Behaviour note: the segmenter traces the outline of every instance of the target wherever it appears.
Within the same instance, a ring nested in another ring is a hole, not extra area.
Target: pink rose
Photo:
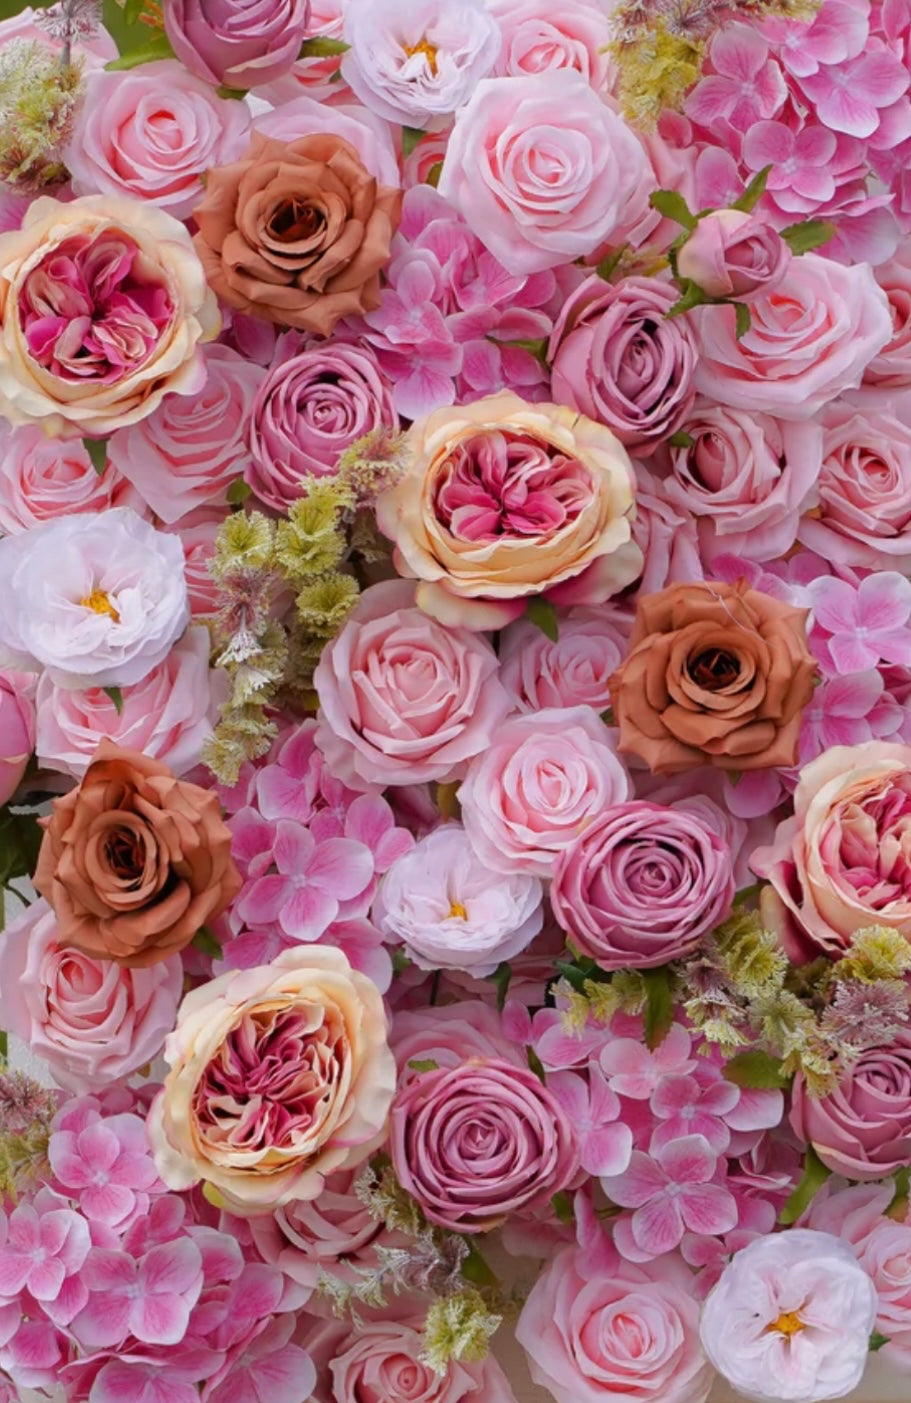
[[[877,1291],[878,1305],[876,1330],[888,1338],[884,1359],[906,1373],[911,1363],[911,1225],[883,1217],[872,1230],[858,1251],[858,1260],[871,1279]]]
[[[125,1078],[152,1060],[160,1051],[176,1019],[183,978],[180,959],[175,957],[145,969],[128,969],[119,963],[97,959],[59,944],[55,915],[44,900],[37,900],[7,928],[0,942],[0,981],[7,1029],[23,1040],[35,1056],[47,1062],[57,1083],[75,1092],[90,1092]]]
[[[911,386],[911,241],[905,238],[892,259],[877,266],[874,271],[876,281],[886,294],[890,308],[893,326],[892,338],[882,351],[869,362],[864,373],[864,383],[887,389],[905,389]]]
[[[834,397],[860,384],[865,368],[892,337],[892,320],[886,296],[878,286],[868,265],[845,266],[810,253],[793,260],[774,292],[761,294],[751,303],[751,328],[739,339],[736,334],[735,308],[720,304],[698,307],[690,313],[699,349],[694,384],[706,396],[734,408],[772,414],[784,419],[811,419]]]
[[[215,344],[203,348],[207,380],[198,394],[192,397],[169,395],[147,419],[117,431],[108,442],[109,460],[161,520],[171,525],[198,507],[215,502],[223,505],[227,487],[243,474],[250,460],[245,435],[254,397],[265,376],[261,368],[227,347]]]
[[[226,697],[227,685],[223,673],[209,671],[210,636],[206,628],[199,626],[188,629],[161,664],[133,685],[122,687],[119,710],[107,692],[99,688],[80,691],[57,686],[45,672],[40,678],[37,691],[37,753],[41,764],[81,779],[100,741],[105,737],[125,748],[141,751],[167,765],[179,777],[197,765],[204,740],[211,734],[218,702]]]
[[[686,318],[668,319],[666,314],[679,295],[670,284],[653,278],[630,277],[613,286],[594,274],[565,302],[550,341],[553,398],[607,425],[627,447],[645,456],[676,431],[692,407],[695,395],[693,380],[696,364],[696,346]]]
[[[566,68],[522,76],[481,80],[467,105],[457,115],[438,186],[441,194],[455,206],[478,237],[510,273],[527,274],[589,255],[635,214],[633,198],[647,208],[646,158],[641,144],[619,116],[597,96],[581,73]],[[547,151],[547,176],[543,179],[538,167],[542,151]]]
[[[516,1327],[516,1337],[526,1353],[532,1378],[560,1403],[705,1403],[714,1377],[699,1341],[699,1304],[696,1299],[692,1275],[678,1259],[670,1256],[641,1267],[624,1261],[609,1271],[597,1269],[585,1248],[566,1247],[542,1272],[525,1304]]]
[[[340,72],[341,54],[335,54],[299,57],[283,75],[257,87],[257,96],[275,104],[276,113],[299,96],[308,96],[322,105],[351,100],[351,93]],[[311,0],[307,38],[325,38],[338,41],[343,39],[345,0]]]
[[[236,160],[246,148],[250,116],[244,103],[219,98],[208,83],[192,75],[180,62],[166,60],[123,71],[89,73],[73,129],[64,154],[76,194],[110,194],[147,200],[181,219],[188,217],[203,193],[203,177],[209,168]]]
[[[329,132],[345,140],[354,148],[365,168],[383,184],[394,187],[401,184],[398,155],[392,126],[381,117],[358,105],[342,105],[315,100],[316,95],[300,91],[289,100],[282,101],[271,111],[256,117],[253,124],[255,130],[270,138],[284,142],[291,142],[305,136]],[[313,59],[305,59],[297,66],[303,68],[313,63]],[[285,78],[281,83],[290,86],[295,80]],[[333,60],[337,66],[340,59],[336,56]]]
[[[818,483],[819,511],[801,521],[797,537],[809,549],[838,565],[911,573],[911,426],[895,415],[878,409],[870,414],[836,402],[825,411],[822,462]]]
[[[601,713],[610,707],[609,679],[624,658],[629,643],[629,622],[621,616],[612,617],[608,605],[597,608],[580,608],[560,616],[558,637],[553,641],[529,620],[524,618],[509,626],[501,635],[499,652],[501,682],[512,693],[517,709],[526,712],[586,705]]]
[[[192,512],[168,529],[180,538],[184,554],[184,572],[187,588],[188,601],[193,619],[200,620],[213,617],[219,605],[219,589],[210,572],[210,564],[214,557],[215,540],[224,518],[223,510],[205,507]]]
[[[730,298],[743,302],[752,301],[759,293],[768,293],[781,282],[791,261],[791,251],[776,229],[759,214],[721,208],[703,216],[677,253],[677,267],[680,277],[695,282],[709,297]]]
[[[864,1181],[880,1179],[895,1172],[911,1160],[911,1031],[899,1030],[887,1046],[864,1049],[843,1074],[836,1089],[822,1098],[809,1095],[802,1073],[796,1077],[792,1091],[790,1125],[801,1140],[812,1145],[820,1159],[832,1171],[848,1179]]]
[[[8,803],[23,779],[29,759],[35,746],[34,676],[4,668],[0,673],[0,806]]]
[[[398,1182],[419,1204],[428,1220],[454,1232],[471,1234],[491,1230],[516,1213],[528,1214],[542,1208],[571,1181],[578,1168],[578,1150],[573,1126],[556,1098],[533,1072],[496,1060],[425,1071],[398,1092],[391,1110],[390,1150]]]
[[[571,6],[557,7],[545,0],[490,0],[490,9],[499,24],[502,36],[502,47],[494,69],[496,76],[532,76],[558,69],[573,69],[579,72],[596,92],[605,94],[611,86],[612,68],[609,49],[613,36],[610,20],[603,6],[592,0],[575,0]]]
[[[313,678],[320,703],[318,743],[337,779],[354,789],[452,779],[463,771],[466,762],[488,746],[511,702],[498,678],[497,657],[488,640],[466,629],[445,627],[414,606],[414,586],[393,580],[367,589],[343,629],[324,650]]]
[[[797,538],[801,512],[815,504],[815,487],[822,460],[822,430],[817,423],[789,422],[700,400],[684,421],[683,428],[693,443],[667,449],[670,472],[661,485],[666,499],[685,514],[696,516],[703,555],[707,562],[720,553],[738,554],[759,562],[785,556]]]
[[[309,0],[262,0],[251,7],[249,0],[164,0],[165,31],[177,57],[194,74],[212,84],[238,89],[248,89],[278,78],[292,67],[307,33],[309,21]]]
[[[728,916],[735,892],[730,850],[715,830],[688,809],[674,809],[636,800],[606,809],[560,854],[554,873],[550,897],[556,918],[578,948],[605,969],[654,967],[682,957],[696,946],[700,937]]]
[[[691,583],[704,578],[705,571],[701,558],[696,521],[690,511],[681,512],[667,499],[666,484],[647,469],[641,460],[635,464],[636,488],[636,516],[632,526],[633,540],[640,550],[644,561],[636,592],[642,597],[676,583]]]
[[[511,1061],[523,1068],[527,1065],[524,1049],[509,1041],[504,1031],[500,1015],[495,1009],[474,999],[470,1001],[431,1007],[425,1004],[414,1010],[404,1009],[395,1012],[391,1040],[398,1067],[398,1087],[417,1077],[416,1065],[430,1060],[441,1068],[456,1068],[468,1061],[484,1060]]]
[[[911,871],[907,859],[911,833],[911,747],[883,741],[871,741],[851,747],[833,747],[802,768],[794,799],[794,816],[779,824],[771,846],[757,849],[750,862],[757,875],[770,883],[761,893],[761,909],[767,928],[776,932],[792,959],[809,960],[821,953],[837,958],[850,947],[857,930],[883,925],[911,939]]]
[[[309,475],[324,477],[336,473],[340,456],[356,441],[382,427],[398,430],[399,422],[388,381],[380,370],[373,351],[366,347],[337,343],[305,350],[276,365],[262,383],[249,417],[250,462],[244,477],[258,499],[281,513],[300,497],[302,479]]]
[[[13,534],[55,517],[80,512],[102,511],[109,507],[130,506],[142,512],[143,505],[131,486],[109,462],[102,474],[97,473],[82,440],[51,438],[38,426],[24,425],[14,428],[4,425],[0,429],[0,530],[7,534]]]
[[[627,799],[630,787],[627,772],[615,753],[612,734],[589,707],[550,709],[509,719],[496,730],[485,753],[473,761],[458,792],[465,829],[480,858],[492,869],[505,872],[524,872],[548,878],[560,853],[604,809]]]

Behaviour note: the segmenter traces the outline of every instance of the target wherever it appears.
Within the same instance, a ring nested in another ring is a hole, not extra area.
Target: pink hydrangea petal
[[[661,1149],[656,1157],[663,1172],[676,1184],[699,1184],[708,1181],[714,1173],[717,1157],[705,1139],[699,1135],[688,1135]]]
[[[732,1194],[720,1184],[689,1185],[679,1198],[683,1220],[689,1230],[696,1233],[714,1235],[729,1231],[736,1226],[738,1217],[736,1202]]]
[[[633,1133],[628,1126],[620,1122],[615,1122],[592,1131],[585,1137],[581,1154],[581,1165],[585,1172],[596,1177],[621,1175],[628,1168],[633,1148]]]
[[[654,1159],[640,1151],[633,1151],[629,1165],[619,1176],[606,1176],[603,1182],[604,1191],[612,1201],[622,1207],[637,1208],[665,1191],[668,1181],[668,1175],[660,1164]]]
[[[630,1224],[633,1240],[639,1248],[650,1256],[656,1257],[673,1250],[679,1243],[683,1235],[684,1228],[679,1201],[667,1196],[656,1198],[639,1208],[633,1213]]]

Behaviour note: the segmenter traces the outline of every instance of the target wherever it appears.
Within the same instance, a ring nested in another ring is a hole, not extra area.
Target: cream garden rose
[[[396,1079],[395,1061],[387,1043],[386,1015],[380,993],[370,979],[352,969],[341,950],[312,945],[286,950],[268,966],[227,973],[188,994],[180,1007],[176,1028],[166,1042],[165,1054],[170,1070],[148,1118],[149,1132],[160,1176],[171,1189],[186,1190],[202,1179],[232,1211],[244,1214],[271,1211],[296,1199],[317,1199],[329,1174],[359,1164],[383,1143]]]

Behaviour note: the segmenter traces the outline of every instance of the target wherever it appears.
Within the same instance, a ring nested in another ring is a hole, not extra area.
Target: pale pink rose
[[[750,302],[759,294],[771,292],[783,279],[792,258],[791,251],[776,229],[755,212],[747,213],[734,209],[720,209],[703,216],[677,253],[677,269],[680,277],[696,283],[707,296]]]
[[[465,829],[480,858],[493,870],[551,877],[558,855],[606,808],[627,799],[630,789],[628,774],[615,752],[612,734],[589,707],[553,709],[512,717],[496,729],[485,753],[472,762],[458,792]]]
[[[29,759],[35,746],[35,721],[34,676],[4,668],[0,673],[0,805],[8,804],[24,776]]]
[[[13,534],[55,517],[80,512],[102,511],[110,507],[130,506],[142,513],[144,505],[126,480],[109,461],[103,473],[98,474],[81,439],[50,438],[39,426],[24,425],[14,428],[4,424],[0,428],[0,530],[7,534]]]
[[[701,398],[683,422],[682,429],[694,442],[668,449],[654,464],[659,472],[667,461],[670,469],[662,483],[663,495],[682,512],[696,517],[702,554],[707,564],[721,552],[740,555],[762,562],[784,556],[796,540],[801,512],[816,503],[815,487],[822,460],[822,430],[818,423],[781,421],[766,415],[728,408]]]
[[[300,93],[289,100],[282,102],[271,111],[256,117],[253,123],[254,129],[266,136],[284,142],[291,142],[308,135],[330,133],[347,141],[357,153],[366,169],[381,183],[394,187],[400,184],[399,165],[392,128],[386,120],[363,107],[333,104],[315,100],[315,94]]]
[[[859,1262],[870,1277],[877,1291],[878,1303],[876,1330],[888,1338],[884,1358],[893,1366],[897,1366],[905,1373],[911,1365],[911,1225],[883,1217],[872,1230],[858,1252]]]
[[[579,72],[596,91],[603,94],[610,90],[614,68],[608,53],[613,34],[606,8],[596,0],[573,0],[573,4],[557,7],[545,0],[489,0],[489,7],[499,24],[502,36],[502,47],[494,68],[496,76],[518,76],[542,74],[555,69],[573,69]]]
[[[836,1088],[822,1097],[811,1095],[801,1073],[794,1079],[789,1124],[802,1142],[812,1145],[821,1161],[834,1172],[852,1180],[871,1181],[894,1173],[911,1159],[911,1032],[902,1029],[884,1046],[867,1047],[842,1074]]]
[[[38,900],[8,927],[0,940],[0,987],[7,1030],[22,1039],[36,1057],[46,1061],[56,1081],[69,1090],[87,1094],[131,1075],[158,1055],[175,1020],[182,989],[183,971],[177,956],[145,969],[129,969],[116,962],[97,959],[59,944],[55,915],[45,900]]]
[[[794,816],[779,824],[771,847],[758,848],[750,861],[755,873],[769,883],[761,893],[761,907],[766,926],[777,934],[791,957],[802,961],[823,953],[836,958],[849,948],[857,930],[882,925],[911,938],[911,871],[905,858],[911,838],[911,746],[874,740],[851,747],[839,746],[831,748],[802,768],[794,798]]]
[[[253,402],[265,374],[262,368],[225,346],[214,344],[204,348],[206,383],[195,397],[168,395],[151,415],[141,422],[118,430],[108,442],[109,460],[162,522],[173,524],[201,506],[217,502],[223,506],[228,486],[243,475],[250,459],[245,436]]]
[[[289,70],[296,59],[309,27],[309,0],[261,0],[252,6],[248,0],[164,0],[163,7],[166,33],[177,57],[190,71],[211,84],[238,89],[248,89],[273,80]]]
[[[911,386],[911,239],[906,237],[899,246],[893,258],[877,266],[874,271],[876,281],[886,294],[890,308],[893,326],[892,338],[882,351],[870,361],[864,373],[864,383],[886,389],[904,390]]]
[[[64,156],[76,195],[103,194],[132,197],[151,202],[180,219],[188,217],[202,196],[205,171],[239,158],[246,148],[250,118],[245,104],[218,97],[211,86],[171,59],[128,70],[89,74]]]
[[[706,572],[702,562],[696,520],[690,511],[682,512],[668,500],[664,482],[650,471],[641,460],[634,463],[636,486],[636,516],[632,525],[632,536],[643,557],[643,565],[636,589],[637,595],[644,596],[676,583],[689,583],[704,578]]]
[[[523,618],[508,627],[501,635],[499,650],[501,682],[512,693],[517,709],[524,712],[586,705],[601,713],[610,707],[609,680],[628,650],[630,621],[619,613],[612,615],[609,605],[598,608],[578,608],[560,616],[557,639],[552,640],[528,619]]]
[[[217,508],[203,507],[195,510],[168,529],[180,539],[184,555],[184,573],[190,610],[194,619],[201,620],[213,617],[219,606],[219,589],[211,574],[210,566],[214,557],[215,541],[225,513]]]
[[[627,1262],[617,1263],[611,1270],[600,1270],[586,1248],[574,1246],[565,1248],[542,1272],[523,1308],[516,1327],[516,1337],[526,1354],[533,1380],[562,1403],[705,1403],[714,1377],[699,1342],[699,1308],[690,1271],[674,1256],[640,1267]]]
[[[618,226],[634,218],[633,196],[645,212],[648,192],[643,181],[648,162],[641,144],[619,116],[597,96],[581,73],[566,68],[541,73],[481,80],[468,104],[458,113],[439,182],[440,193],[458,209],[478,237],[510,273],[527,274],[587,256],[611,238]],[[547,153],[547,177],[543,178],[538,169],[542,151]]]
[[[510,705],[509,695],[498,679],[497,657],[489,641],[466,629],[445,627],[414,606],[414,587],[403,581],[389,581],[367,589],[341,631],[324,650],[313,678],[320,703],[317,741],[337,779],[355,789],[453,779],[463,773],[466,762],[489,745]]]
[[[289,69],[280,76],[256,87],[256,96],[272,103],[277,110],[300,96],[307,96],[322,104],[324,112],[328,105],[338,102],[350,102],[352,95],[340,72],[341,53],[298,58]],[[311,0],[307,38],[342,40],[343,32],[345,0]]]
[[[39,680],[37,692],[37,754],[41,764],[79,779],[84,774],[101,739],[108,738],[121,747],[137,750],[163,762],[178,776],[187,773],[199,762],[202,745],[213,729],[219,702],[226,699],[227,682],[223,673],[209,671],[210,634],[205,627],[190,627],[161,664],[135,684],[121,688],[119,708],[105,690],[96,687],[85,691],[60,688],[45,673]]]
[[[438,1067],[454,1068],[472,1059],[510,1061],[521,1067],[527,1067],[525,1050],[507,1037],[500,1014],[492,1007],[473,998],[469,1001],[431,1007],[424,1003],[420,1008],[397,1010],[393,1022],[391,1041],[398,1067],[400,1087],[417,1076],[421,1065],[431,1061]]]
[[[797,537],[807,548],[838,565],[911,573],[911,426],[895,415],[878,409],[869,413],[838,402],[825,410],[822,462],[818,483],[819,510],[801,521]]]
[[[784,278],[771,293],[760,295],[750,304],[751,328],[738,340],[734,307],[720,304],[697,307],[690,314],[700,353],[695,374],[696,388],[710,398],[737,409],[771,414],[783,419],[810,419],[841,392],[859,385],[866,367],[892,337],[892,320],[887,298],[877,285],[869,265],[845,266],[811,253],[792,260]]]

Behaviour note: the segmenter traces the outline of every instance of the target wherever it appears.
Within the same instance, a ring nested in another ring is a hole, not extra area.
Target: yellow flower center
[[[404,52],[409,58],[419,53],[426,57],[431,74],[435,77],[437,73],[437,60],[438,50],[425,36],[415,45],[403,45]]]
[[[108,615],[116,623],[120,623],[120,615],[105,592],[95,589],[87,596],[79,600],[81,606],[90,609],[93,613]]]
[[[457,918],[463,920],[467,919],[467,910],[463,904],[455,901],[451,903],[448,915],[451,918]]]
[[[787,1312],[781,1314],[767,1329],[778,1332],[789,1338],[804,1329],[805,1325],[797,1312]]]

